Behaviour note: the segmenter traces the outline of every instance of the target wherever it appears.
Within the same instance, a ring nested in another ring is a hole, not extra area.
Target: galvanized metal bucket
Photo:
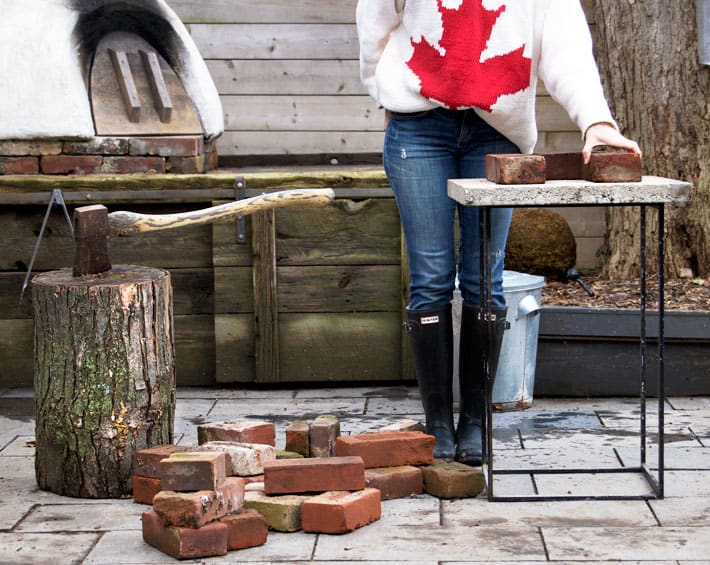
[[[503,287],[508,309],[507,317],[510,327],[505,332],[502,344],[497,373],[493,390],[493,402],[495,410],[504,411],[524,409],[532,406],[539,330],[539,311],[544,277],[511,271],[503,271]],[[458,374],[459,333],[461,309],[461,296],[457,290],[453,303],[454,329],[454,372]],[[460,393],[456,377],[453,388],[455,401],[459,401]]]

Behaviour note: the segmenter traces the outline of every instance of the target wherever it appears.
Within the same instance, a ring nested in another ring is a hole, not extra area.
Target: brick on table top
[[[413,466],[400,466],[396,467],[385,467],[366,469],[365,474],[365,481],[367,487],[379,489],[382,500],[388,500],[405,497],[423,492],[423,474],[421,468]]]
[[[360,490],[365,487],[364,468],[363,460],[357,456],[346,456],[344,457],[335,457],[292,459],[278,460],[266,463],[264,467],[264,490],[266,494],[290,494],[314,492],[322,492],[334,490]]]
[[[245,443],[222,441],[212,441],[201,444],[197,449],[198,451],[209,450],[225,452],[229,459],[227,466],[228,474],[235,476],[253,476],[263,474],[263,463],[276,460],[276,449],[272,445],[249,443]]]
[[[412,431],[425,432],[425,425],[420,421],[415,419],[403,418],[384,426],[379,429],[380,432],[403,432]]]
[[[133,470],[135,475],[139,475],[145,477],[160,478],[160,461],[168,457],[173,453],[178,452],[185,452],[190,449],[183,446],[178,446],[170,444],[163,444],[139,450],[135,452]]]
[[[424,490],[433,496],[445,499],[474,497],[481,493],[485,487],[485,478],[481,467],[473,467],[457,462],[448,462],[441,460],[436,460],[430,465],[422,468],[424,480]]]
[[[47,174],[93,174],[100,173],[103,162],[103,157],[94,155],[44,155],[40,157],[40,168],[42,173]]]
[[[0,156],[0,175],[26,175],[37,174],[39,171],[39,159],[34,156],[24,156],[6,157]]]
[[[219,452],[176,452],[160,462],[160,471],[161,485],[164,490],[183,491],[206,490],[216,490],[227,477],[225,453]]]
[[[201,424],[197,426],[198,439],[198,443],[201,444],[211,441],[227,441],[245,443],[255,443],[275,446],[275,425],[271,422],[246,419],[234,419],[217,422]]]
[[[142,532],[144,541],[164,553],[177,559],[190,559],[225,555],[228,550],[229,527],[221,522],[213,522],[197,529],[163,525],[161,518],[152,510],[142,513]]]
[[[263,545],[267,541],[268,533],[268,526],[264,517],[257,511],[253,509],[243,509],[235,513],[220,518],[220,522],[226,525],[229,531],[228,540],[228,550],[236,550]]]
[[[301,529],[301,508],[303,503],[311,497],[303,495],[280,495],[274,496],[266,495],[262,490],[246,491],[244,507],[247,509],[253,509],[263,516],[269,528],[276,531],[285,532],[293,532]]]
[[[138,503],[151,505],[156,494],[161,491],[161,482],[159,478],[147,477],[136,475],[134,475],[132,481],[132,493],[134,502]]]
[[[288,451],[298,453],[306,457],[310,455],[309,439],[310,423],[304,420],[297,420],[288,425],[285,431],[285,450]]]
[[[434,437],[421,432],[376,432],[339,437],[336,443],[336,456],[361,456],[366,468],[381,467],[392,467],[406,465],[425,465],[433,462]]]
[[[546,177],[546,167],[545,158],[540,155],[512,154],[488,154],[485,158],[485,168],[486,178],[491,181],[500,184],[544,184]]]
[[[347,533],[380,519],[381,515],[381,507],[380,490],[373,488],[366,488],[360,491],[350,492],[339,491],[322,493],[304,502],[302,508],[302,529],[307,532],[335,534]]]
[[[590,157],[589,163],[583,165],[583,178],[590,181],[597,182],[640,182],[642,179],[642,164],[640,156],[630,152],[624,151],[593,151]]]
[[[130,138],[130,147],[129,151],[130,155],[151,155],[165,157],[193,157],[201,154],[204,146],[203,136],[191,135],[185,135],[181,136],[156,136],[136,137]]]
[[[336,438],[340,436],[340,422],[336,415],[320,415],[310,424],[309,435],[309,451],[310,457],[330,457],[334,455]]]
[[[582,173],[583,157],[581,152],[569,152],[567,153],[546,153],[542,155],[544,157],[546,166],[546,180],[568,180],[583,179]]]
[[[165,524],[181,527],[199,528],[228,514],[238,511],[243,507],[245,495],[245,484],[242,478],[236,477],[229,477],[215,490],[203,490],[192,492],[177,492],[163,490],[156,494],[153,500],[153,509],[158,514]]]

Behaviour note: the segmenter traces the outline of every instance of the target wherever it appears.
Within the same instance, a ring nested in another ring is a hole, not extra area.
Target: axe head
[[[75,251],[73,273],[74,277],[96,275],[111,270],[112,266],[108,256],[108,242],[109,231],[108,210],[104,205],[90,205],[74,209],[73,219],[75,240]]]

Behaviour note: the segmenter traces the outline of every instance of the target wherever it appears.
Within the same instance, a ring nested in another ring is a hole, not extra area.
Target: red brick
[[[66,154],[83,155],[127,155],[129,148],[129,142],[128,138],[122,137],[95,137],[86,141],[65,141],[63,144],[62,153]]]
[[[584,179],[595,182],[640,182],[642,179],[642,165],[640,156],[631,152],[621,151],[608,151],[600,150],[592,152],[589,163],[583,165],[583,171]]]
[[[178,452],[183,452],[189,450],[187,448],[170,444],[165,444],[139,450],[134,455],[134,474],[145,477],[160,478],[160,461],[168,457],[173,453]]]
[[[101,173],[112,174],[152,173],[166,173],[165,160],[163,157],[148,156],[143,157],[133,156],[108,156],[103,158],[103,164],[101,168]]]
[[[366,468],[381,467],[391,467],[407,465],[425,465],[433,462],[434,437],[420,432],[380,432],[346,436],[338,438],[336,445],[336,456],[361,456]]]
[[[169,526],[164,525],[159,516],[153,510],[142,513],[142,531],[144,541],[164,553],[178,559],[200,558],[225,555],[228,550],[228,541],[229,531],[228,526],[220,522],[211,523],[198,529]]]
[[[413,419],[403,418],[380,428],[379,432],[399,432],[414,431],[425,432],[425,426],[419,420]]]
[[[254,476],[263,474],[263,463],[276,459],[276,452],[275,447],[266,444],[244,443],[221,441],[211,441],[194,448],[197,451],[219,451],[224,452],[227,459],[227,475],[240,476]]]
[[[310,453],[309,440],[309,434],[310,426],[307,421],[299,420],[291,423],[286,429],[285,433],[286,437],[285,450],[303,455],[304,457],[308,457]]]
[[[264,492],[269,495],[274,494],[285,494],[315,492],[322,492],[334,490],[360,490],[365,487],[364,466],[361,457],[330,457],[324,458],[286,459],[269,462],[264,465]]]
[[[42,173],[49,174],[93,174],[101,172],[101,168],[103,163],[103,158],[99,156],[65,155],[46,155],[41,157],[40,162],[40,166]]]
[[[62,142],[55,140],[34,139],[32,140],[0,140],[0,156],[29,156],[52,155],[57,155],[62,153]]]
[[[198,434],[198,443],[201,444],[211,441],[228,441],[242,443],[257,443],[275,446],[275,426],[273,423],[261,421],[244,419],[236,419],[199,425],[197,430]]]
[[[205,172],[205,160],[204,156],[197,156],[193,157],[166,157],[166,172],[174,174],[200,174]]]
[[[0,157],[0,175],[22,175],[37,174],[39,171],[39,161],[37,157],[29,156],[20,156],[18,157]]]
[[[145,137],[135,137],[130,140],[130,154],[139,156],[142,155],[152,155],[164,157],[192,157],[200,155],[203,151],[203,136],[186,136],[167,136]]]
[[[423,492],[423,476],[421,468],[412,466],[401,466],[397,467],[384,467],[380,468],[366,469],[365,474],[366,487],[376,488],[380,491],[382,500],[387,500],[406,497]]]
[[[486,179],[499,184],[541,184],[545,182],[546,176],[545,158],[539,155],[511,154],[487,154],[485,160]]]
[[[204,490],[186,493],[163,490],[156,494],[153,501],[154,511],[158,514],[165,524],[182,527],[198,528],[231,513],[238,511],[243,507],[245,494],[245,484],[242,478],[230,477],[224,481],[217,490]]]
[[[138,503],[151,505],[156,494],[161,491],[161,482],[159,478],[145,477],[134,474],[132,484],[132,491],[134,502]]]
[[[266,543],[268,534],[268,527],[265,519],[260,513],[252,509],[243,509],[238,512],[221,518],[220,522],[224,523],[229,529],[228,544],[228,550],[236,550],[259,546]]]
[[[336,534],[347,533],[380,519],[381,515],[380,490],[372,488],[368,488],[355,492],[327,492],[312,498],[304,502],[301,509],[302,521],[302,529],[306,532]]]
[[[330,457],[334,455],[335,449],[335,441],[340,435],[340,423],[337,417],[333,415],[320,415],[311,423],[309,433],[309,451],[310,457]]]
[[[215,490],[220,486],[227,476],[225,454],[221,452],[177,452],[160,462],[160,477],[163,490],[181,491]]]
[[[546,165],[546,180],[568,180],[583,179],[582,172],[583,159],[581,151],[571,153],[554,153],[541,155],[544,157]]]
[[[471,467],[458,462],[448,462],[441,460],[437,460],[432,465],[422,468],[425,491],[435,497],[445,499],[475,497],[482,492],[485,487],[485,478],[481,467]]]

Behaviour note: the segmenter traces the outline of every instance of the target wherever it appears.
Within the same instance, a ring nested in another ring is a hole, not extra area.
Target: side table
[[[451,179],[448,183],[448,195],[462,206],[480,206],[481,303],[492,337],[491,300],[490,222],[492,208],[588,206],[638,206],[640,210],[640,348],[640,449],[638,466],[611,468],[518,468],[493,471],[492,390],[487,350],[484,355],[484,386],[487,403],[486,457],[488,497],[490,501],[566,500],[618,500],[663,498],[664,486],[664,260],[665,245],[664,224],[664,205],[672,203],[683,203],[689,200],[692,187],[690,183],[660,177],[644,176],[641,182],[629,183],[598,183],[582,180],[566,180],[548,181],[544,184],[500,185],[484,179]],[[634,473],[642,475],[651,487],[651,493],[635,494],[606,494],[586,495],[568,494],[495,496],[494,475],[513,474],[594,474],[598,473]],[[657,471],[655,475],[647,460],[646,401],[647,397],[646,290],[646,210],[650,205],[658,212],[658,391],[658,450]]]

